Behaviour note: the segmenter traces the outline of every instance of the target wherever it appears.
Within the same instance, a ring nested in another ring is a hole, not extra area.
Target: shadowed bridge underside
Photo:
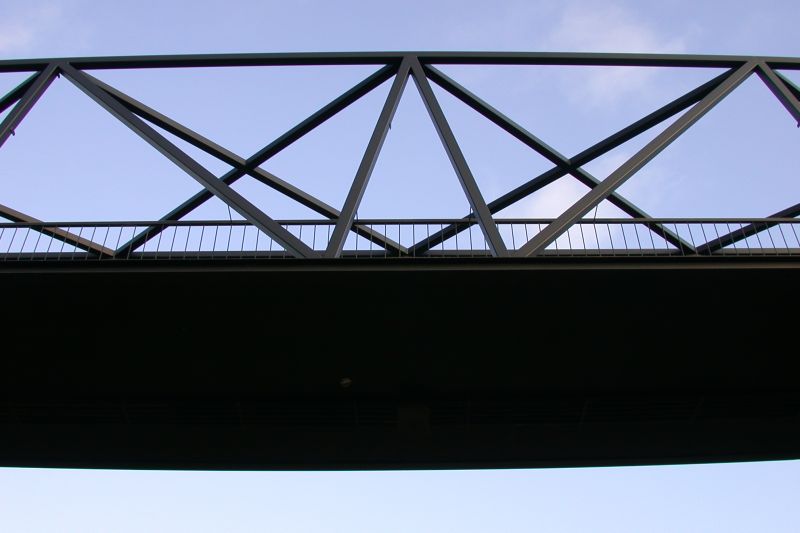
[[[289,268],[273,261],[200,262],[192,264],[52,263],[5,268],[1,275],[4,288],[0,465],[64,467],[274,469],[503,467],[629,464],[800,458],[800,363],[796,357],[797,321],[785,304],[798,299],[797,263],[773,258],[670,260],[645,258],[567,260],[416,260],[300,262]]]

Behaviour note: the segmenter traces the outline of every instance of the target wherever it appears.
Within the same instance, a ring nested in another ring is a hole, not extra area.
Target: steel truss
[[[800,215],[800,203],[698,245],[683,238],[621,196],[616,190],[755,72],[797,122],[800,123],[800,89],[776,70],[800,70],[800,58],[733,56],[540,53],[395,53],[341,53],[253,54],[74,58],[0,61],[0,72],[32,72],[31,76],[0,99],[0,113],[11,109],[0,125],[1,148],[57,76],[63,76],[204,187],[204,189],[113,250],[105,246],[1,205],[0,215],[74,247],[104,257],[127,257],[171,225],[215,196],[297,258],[341,258],[347,237],[353,232],[395,256],[422,256],[433,248],[477,224],[493,257],[531,257],[540,255],[605,199],[673,246],[683,255],[701,254],[708,255]],[[725,72],[572,157],[566,157],[437,69],[436,64],[496,65],[549,65],[726,68]],[[87,70],[198,67],[274,67],[290,65],[376,65],[379,69],[249,157],[241,157],[187,127],[90,75]],[[356,214],[409,76],[414,81],[471,208],[471,213],[407,247],[356,219]],[[341,211],[261,168],[262,164],[389,79],[392,84]],[[486,202],[431,87],[431,81],[553,163],[554,167],[493,201]],[[492,215],[568,174],[590,188],[586,194],[519,248],[509,250]],[[325,250],[315,250],[230,187],[246,174],[332,221],[333,230]],[[581,167],[675,115],[679,118],[602,181]],[[154,125],[234,167],[219,178],[157,131]]]

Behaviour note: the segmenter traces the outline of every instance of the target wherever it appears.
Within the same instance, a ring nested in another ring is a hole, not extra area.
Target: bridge
[[[621,186],[751,76],[757,76],[796,122],[800,122],[800,89],[782,72],[800,69],[799,58],[625,54],[395,52],[67,58],[0,61],[0,73],[31,72],[30,77],[0,99],[0,149],[53,82],[73,84],[204,188],[158,220],[106,221],[45,220],[0,204],[0,281],[3,287],[0,413],[0,466],[249,469],[451,468],[616,465],[800,458],[800,363],[796,354],[800,255],[800,202],[761,218],[658,218],[649,215],[619,192]],[[375,65],[375,72],[248,157],[240,156],[92,75],[100,70],[233,67],[278,68],[293,65]],[[724,69],[721,74],[573,156],[564,155],[441,71],[443,65],[547,65]],[[408,80],[413,80],[461,186],[469,211],[457,219],[364,219],[356,215]],[[390,87],[341,209],[333,206],[261,167],[267,161],[385,82]],[[552,168],[494,199],[484,197],[433,89],[435,84],[552,163]],[[558,180],[575,179],[587,187],[584,196],[553,218],[503,218],[496,214]],[[246,175],[320,215],[314,219],[278,220],[231,186]],[[662,124],[669,124],[607,176],[594,176],[584,167],[614,149]],[[185,217],[215,197],[242,219],[192,220]],[[162,130],[231,166],[219,177],[166,136]],[[626,218],[597,218],[592,212],[607,200]]]

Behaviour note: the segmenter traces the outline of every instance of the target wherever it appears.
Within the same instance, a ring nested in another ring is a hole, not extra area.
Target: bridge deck
[[[608,465],[800,457],[800,362],[797,357],[797,320],[790,304],[800,296],[797,259],[774,257],[572,258],[524,259],[407,259],[123,261],[7,261],[2,264],[4,350],[1,359],[0,464],[38,466],[207,468],[377,468]]]

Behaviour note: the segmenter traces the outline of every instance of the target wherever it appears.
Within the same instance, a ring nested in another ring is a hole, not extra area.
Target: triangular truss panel
[[[7,94],[11,93],[23,85],[33,75],[29,72],[5,72],[0,74],[0,98],[4,98]]]
[[[477,183],[488,202],[517,187],[534,177],[550,169],[554,164],[545,154],[538,152],[527,143],[500,127],[484,114],[478,112],[483,109],[487,115],[490,111],[497,111],[492,105],[478,97],[467,88],[446,77],[437,71],[435,81],[439,81],[455,92],[455,95],[434,82],[434,92],[456,136]],[[527,132],[545,148],[554,150],[545,141]],[[466,103],[459,96],[465,99],[474,98]]]
[[[250,176],[246,176],[242,179],[237,181],[233,188],[251,201],[262,210],[269,213],[273,218],[281,220],[310,220],[325,221],[330,219],[322,214],[267,186]],[[216,205],[221,204],[222,208],[227,209],[225,205],[218,201]],[[227,210],[223,213],[223,217],[228,216]]]
[[[464,196],[456,175],[421,98],[413,83],[408,84],[402,96],[374,169],[358,210],[359,217],[371,219],[432,218],[458,217],[469,210],[469,205]]]
[[[353,103],[272,157],[260,167],[279,176],[312,195],[324,203],[339,209],[344,202],[382,105],[390,88],[391,81],[387,80]]]
[[[35,242],[62,243],[91,258],[157,257],[179,251],[204,257],[260,257],[272,254],[305,259],[359,256],[406,257],[465,255],[526,258],[544,255],[712,255],[754,250],[794,250],[798,191],[792,170],[775,162],[794,150],[795,126],[800,120],[799,60],[790,58],[609,54],[491,53],[373,53],[365,54],[261,54],[12,61],[0,62],[0,82],[12,80],[0,103],[0,160],[6,178],[0,208],[9,254],[37,256],[39,248],[20,235],[36,234]],[[657,218],[666,199],[673,211],[668,215],[767,217],[734,220]],[[83,223],[48,223],[60,219],[87,218]],[[43,118],[57,118],[58,127],[44,127]],[[753,212],[736,211],[747,200]],[[85,218],[71,212],[83,207]]]
[[[0,73],[0,123],[6,118],[24,93],[29,87],[35,78],[35,76],[28,72],[9,72],[7,73]]]
[[[189,142],[185,139],[177,136],[173,133],[155,124],[149,122],[153,129],[178,148],[211,172],[213,174],[221,177],[233,170],[232,162],[224,158],[221,158],[221,154],[215,155],[212,150],[204,150],[196,145]],[[221,149],[226,150],[221,145]]]
[[[154,220],[182,199],[199,191],[201,187],[173,164],[137,137],[63,77],[55,80],[6,142],[0,154],[0,172],[5,176],[1,202],[42,220],[57,221],[122,220]]]
[[[782,78],[787,81],[788,81],[787,85],[792,86],[795,91],[800,85],[800,71],[794,70],[782,70],[774,69],[776,73]]]
[[[352,65],[348,66],[289,66],[282,68],[215,67],[209,68],[154,69],[99,71],[93,73],[97,78],[154,108],[244,157],[250,155],[343,92],[378,70],[376,65]]]
[[[638,66],[610,67],[587,66],[527,65],[442,65],[434,67],[455,82],[463,86],[529,131],[534,132],[552,147],[569,157],[691,90],[711,80],[722,73],[723,69],[711,68],[642,67]]]
[[[620,187],[618,191],[655,216],[672,217],[765,217],[786,208],[786,199],[800,199],[800,175],[794,168],[786,166],[786,156],[796,150],[800,139],[796,123],[755,74],[747,80],[701,120],[666,149],[636,176]]]

